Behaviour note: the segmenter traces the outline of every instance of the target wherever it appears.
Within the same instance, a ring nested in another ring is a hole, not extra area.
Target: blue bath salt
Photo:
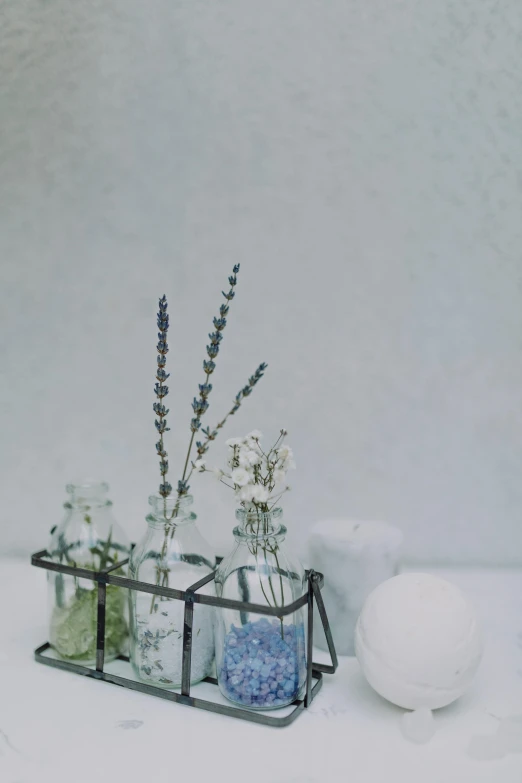
[[[240,705],[261,708],[266,707],[283,706],[289,704],[297,698],[300,684],[299,679],[303,680],[306,666],[304,631],[303,626],[286,625],[281,638],[281,623],[277,620],[270,622],[265,617],[255,622],[250,622],[241,627],[232,626],[225,638],[224,649],[220,671],[220,684],[225,696]]]

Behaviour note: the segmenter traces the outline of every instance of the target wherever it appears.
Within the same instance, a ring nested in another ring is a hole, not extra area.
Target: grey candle
[[[368,595],[377,585],[398,573],[400,548],[404,537],[400,530],[384,522],[340,520],[322,520],[314,525],[308,539],[308,565],[325,575],[323,595],[337,652],[342,655],[354,655],[354,632],[356,623],[364,601]],[[321,649],[327,649],[324,634],[319,630],[313,642]],[[315,627],[321,628],[320,620],[317,616]]]

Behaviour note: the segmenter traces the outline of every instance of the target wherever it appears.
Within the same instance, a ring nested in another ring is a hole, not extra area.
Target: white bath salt
[[[501,720],[497,732],[497,736],[504,744],[506,752],[511,753],[522,753],[522,715],[509,716]]]
[[[401,732],[406,739],[417,744],[424,744],[430,741],[435,734],[436,728],[432,712],[428,707],[422,707],[411,712],[407,712],[402,716],[401,723]]]
[[[136,621],[138,642],[135,662],[139,670],[139,677],[145,681],[167,687],[176,687],[181,685],[184,617],[184,602],[177,600],[158,601],[156,611],[150,612],[150,596],[144,595],[136,601]],[[212,607],[197,604],[194,608],[192,636],[191,683],[197,683],[210,674],[214,657],[214,647]]]
[[[471,739],[468,748],[468,755],[475,760],[484,761],[489,761],[503,758],[506,754],[505,744],[502,737],[497,734],[493,735],[474,735]]]

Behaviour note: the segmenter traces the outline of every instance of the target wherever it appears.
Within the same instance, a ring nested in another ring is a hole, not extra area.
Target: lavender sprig
[[[233,267],[233,273],[228,279],[230,287],[228,293],[222,292],[226,302],[220,306],[219,315],[213,319],[214,331],[209,334],[210,343],[206,347],[208,359],[203,361],[203,369],[205,373],[204,383],[199,385],[199,396],[194,398],[192,405],[194,415],[190,423],[191,436],[182,477],[178,482],[177,493],[179,499],[187,494],[190,488],[187,475],[194,438],[201,426],[201,419],[209,407],[208,398],[213,386],[209,380],[216,367],[215,359],[218,355],[225,327],[227,322],[226,317],[229,311],[229,304],[235,296],[235,288],[240,265],[238,264]]]
[[[169,324],[169,316],[167,312],[167,300],[164,294],[159,301],[159,309],[157,317],[158,335],[157,352],[158,350],[157,363],[156,383],[154,389],[158,402],[153,403],[153,409],[156,414],[155,427],[159,434],[159,440],[156,444],[156,450],[159,457],[160,472],[162,480],[159,486],[159,494],[164,498],[168,497],[172,490],[172,485],[165,479],[168,472],[168,461],[163,438],[165,432],[169,431],[166,417],[169,411],[162,402],[168,394],[170,389],[164,384],[170,375],[165,370],[168,349],[167,336]]]
[[[267,367],[267,363],[261,363],[252,376],[248,379],[248,383],[241,389],[235,397],[234,405],[226,415],[216,426],[212,431],[209,427],[200,429],[205,436],[204,442],[197,441],[196,444],[198,459],[201,459],[208,450],[210,442],[215,440],[219,433],[219,431],[225,424],[229,416],[234,415],[236,411],[240,408],[242,402],[246,397],[250,395],[254,387],[263,376]],[[189,479],[192,472],[192,470],[188,477]]]

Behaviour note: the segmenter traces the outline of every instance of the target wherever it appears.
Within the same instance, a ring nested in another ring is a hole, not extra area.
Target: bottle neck
[[[286,533],[286,528],[282,525],[281,521],[283,513],[281,508],[276,508],[266,512],[261,511],[253,505],[246,508],[240,508],[236,510],[236,514],[239,524],[234,530],[235,537],[252,539],[278,536]]]
[[[70,496],[68,501],[64,505],[65,509],[82,510],[86,510],[111,506],[112,502],[108,499],[107,494],[109,490],[109,486],[106,482],[96,481],[88,479],[75,483],[70,483],[66,485],[66,489]]]
[[[182,497],[172,496],[165,498],[159,495],[152,495],[148,497],[151,510],[146,520],[151,528],[164,528],[166,524],[171,526],[186,525],[192,523],[197,519],[196,515],[191,509],[193,502],[193,496],[187,495]]]

